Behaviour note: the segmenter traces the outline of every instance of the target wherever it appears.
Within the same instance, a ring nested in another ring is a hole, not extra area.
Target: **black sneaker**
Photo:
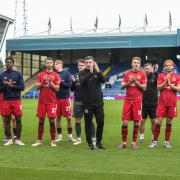
[[[104,148],[103,144],[99,143],[97,144],[96,145],[97,150],[98,149],[102,149],[105,150],[105,146]]]
[[[94,145],[93,144],[89,144],[88,147],[89,150],[94,150]]]

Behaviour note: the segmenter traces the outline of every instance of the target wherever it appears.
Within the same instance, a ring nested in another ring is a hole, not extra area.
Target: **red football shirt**
[[[59,85],[60,83],[60,77],[57,73],[53,71],[49,73],[45,71],[44,71],[40,73],[37,78],[37,82],[43,82],[41,89],[40,87],[40,92],[38,102],[41,103],[45,104],[54,103],[56,102],[56,91],[52,89],[49,85],[49,79],[52,78],[52,82],[56,85]]]
[[[139,89],[135,84],[136,83],[131,83],[127,88],[125,99],[125,100],[130,101],[142,101],[143,90]],[[147,81],[146,75],[144,71],[140,70],[136,72],[132,71],[134,70],[130,70],[124,74],[124,77],[122,82],[128,83],[127,82],[130,80],[131,76],[134,76],[135,78],[140,84],[144,85],[148,82]]]
[[[167,83],[165,87],[160,91],[160,95],[158,100],[158,104],[161,104],[167,106],[176,106],[177,98],[176,93],[177,92],[171,89],[169,84]],[[170,83],[175,86],[180,85],[180,79],[178,75],[174,73],[172,73],[170,77]],[[164,71],[162,74],[161,72],[158,76],[157,84],[159,85],[163,83],[165,80],[167,74]]]

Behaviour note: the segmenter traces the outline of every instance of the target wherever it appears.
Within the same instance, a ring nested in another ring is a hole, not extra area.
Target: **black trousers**
[[[84,114],[85,124],[85,128],[86,140],[88,144],[92,144],[92,123],[93,117],[95,117],[97,125],[96,132],[96,144],[101,143],[103,131],[104,123],[104,110],[103,105],[95,106],[97,105],[87,105],[89,106],[84,106]]]

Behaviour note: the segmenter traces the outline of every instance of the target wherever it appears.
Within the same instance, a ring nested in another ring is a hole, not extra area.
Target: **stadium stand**
[[[36,89],[35,86],[36,79],[39,72],[39,71],[37,72],[30,78],[26,80],[25,84],[26,88],[25,89],[22,93],[22,97],[25,98],[37,98],[39,94],[39,90]],[[78,72],[77,67],[75,64],[65,64],[64,67],[64,69],[69,71],[72,74],[74,74]],[[108,64],[99,64],[99,68],[104,72],[109,66]]]
[[[106,75],[106,82],[103,86],[102,84],[103,95],[106,97],[107,96],[112,96],[117,95],[124,96],[126,92],[126,91],[124,88],[122,91],[121,86],[122,79],[124,72],[130,69],[130,65],[128,64],[117,64],[119,65],[114,65]],[[26,82],[26,87],[28,86],[29,87],[28,89],[26,88],[25,90],[22,97],[25,98],[37,98],[39,94],[39,90],[38,90],[34,87],[38,72],[34,76],[27,81]],[[64,69],[68,70],[71,74],[73,74],[77,73],[77,68],[75,64],[65,64],[64,67]],[[99,64],[100,69],[104,72],[108,68],[110,67],[109,64]],[[180,62],[176,62],[176,69],[175,71],[179,73],[180,71]],[[162,69],[162,67],[159,68]],[[180,95],[180,93],[177,94]]]
[[[94,56],[105,76],[107,80],[106,85],[102,86],[104,94],[125,94],[124,90],[120,91],[121,77],[122,73],[130,68],[130,61],[133,56],[138,56],[142,58],[142,65],[147,62],[156,63],[162,66],[163,62],[166,58],[170,58],[176,61],[180,43],[180,28],[175,31],[165,32],[158,31],[146,32],[125,32],[117,33],[75,34],[67,35],[65,34],[47,35],[19,37],[7,40],[6,47],[7,54],[12,56],[15,60],[15,64],[14,68],[22,73],[25,80],[35,76],[34,75],[41,67],[46,57],[49,56],[55,58],[63,59],[65,66],[64,66],[71,74],[75,74],[77,71],[76,65],[71,63],[75,60],[90,55]],[[180,61],[178,60],[176,68],[176,72],[180,72]],[[30,84],[29,86],[30,95],[32,96],[32,91],[36,92]],[[25,91],[23,95],[28,95]]]

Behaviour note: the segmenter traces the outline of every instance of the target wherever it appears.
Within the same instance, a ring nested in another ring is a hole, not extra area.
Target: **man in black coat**
[[[81,73],[80,71],[79,77],[81,85],[80,93],[81,99],[83,105],[84,111],[85,126],[86,140],[88,144],[90,150],[92,150],[96,147],[98,149],[105,149],[101,142],[102,141],[102,137],[104,124],[104,111],[103,104],[104,106],[103,99],[103,94],[101,88],[101,83],[105,83],[105,79],[97,64],[92,56],[88,56],[84,58],[85,62],[85,68]],[[97,143],[96,141],[96,146],[93,145],[92,140],[92,120],[94,115],[97,123],[96,137]]]

